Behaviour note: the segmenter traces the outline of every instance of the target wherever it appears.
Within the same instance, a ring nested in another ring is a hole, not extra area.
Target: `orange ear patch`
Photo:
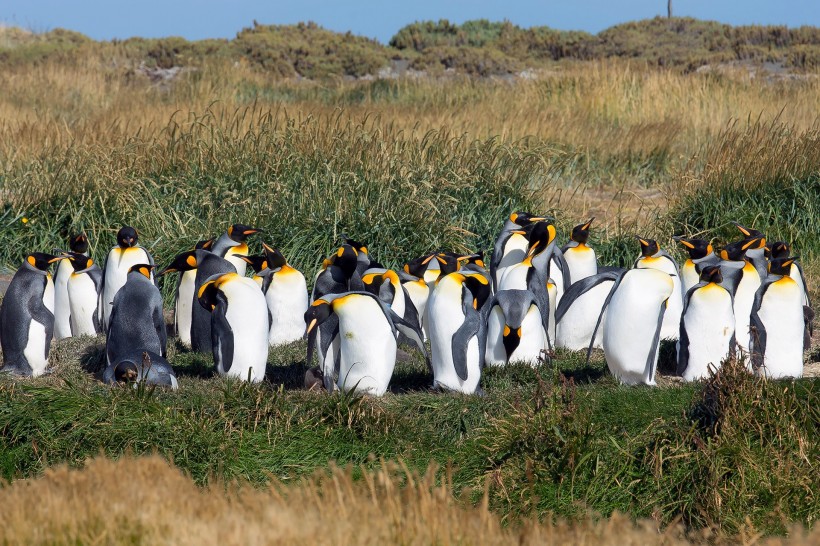
[[[150,279],[150,269],[146,267],[140,267],[139,270],[140,273],[145,276],[145,277]]]
[[[190,266],[194,268],[196,268],[198,264],[195,256],[191,255],[186,258],[186,263]]]
[[[36,259],[32,256],[28,256],[27,258],[27,262],[32,266],[36,266]]]

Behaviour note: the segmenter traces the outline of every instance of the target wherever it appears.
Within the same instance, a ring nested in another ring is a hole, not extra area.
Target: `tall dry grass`
[[[377,471],[362,471],[362,480],[353,480],[351,470],[336,468],[295,485],[276,484],[263,490],[236,484],[219,484],[203,489],[159,456],[140,458],[125,457],[117,461],[101,458],[90,460],[81,471],[62,466],[47,471],[41,478],[15,482],[0,490],[0,523],[4,544],[309,544],[313,545],[336,544],[528,544],[620,545],[683,545],[708,540],[713,543],[784,545],[817,544],[820,539],[818,529],[809,535],[795,527],[790,538],[764,539],[750,531],[731,538],[703,535],[686,537],[676,526],[659,533],[651,521],[634,522],[622,515],[576,522],[531,521],[505,526],[482,502],[475,506],[455,497],[446,475],[432,466],[422,476],[401,465],[385,464]]]

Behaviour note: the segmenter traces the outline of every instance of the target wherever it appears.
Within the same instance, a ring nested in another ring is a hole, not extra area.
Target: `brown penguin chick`
[[[318,366],[310,367],[306,372],[304,381],[306,390],[313,391],[320,391],[324,389],[323,383],[324,375],[322,371]]]

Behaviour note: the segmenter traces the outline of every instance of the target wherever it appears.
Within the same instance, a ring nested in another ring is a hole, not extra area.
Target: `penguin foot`
[[[24,366],[16,364],[8,363],[1,368],[0,369],[0,373],[8,374],[23,377],[33,377],[33,372],[28,366]]]
[[[304,382],[305,388],[309,391],[320,391],[324,389],[324,374],[319,366],[315,366],[308,369],[305,374]]]
[[[486,397],[486,392],[479,386],[477,386],[475,391],[474,394],[479,397],[483,398]]]

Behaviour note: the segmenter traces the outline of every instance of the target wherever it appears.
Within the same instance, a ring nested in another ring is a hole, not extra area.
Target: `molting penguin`
[[[329,391],[334,390],[334,384],[346,392],[352,391],[380,396],[386,392],[395,366],[396,354],[397,323],[402,320],[378,297],[368,292],[350,292],[343,294],[332,294],[314,301],[303,318],[307,326],[308,345],[306,363],[311,364],[313,350],[317,343],[316,334],[320,326],[328,321],[331,316],[336,316],[336,326],[331,335],[338,340],[338,370],[326,359],[322,375],[325,388]],[[416,330],[414,337],[420,339],[421,332]],[[334,383],[334,374],[339,376]]]
[[[791,265],[798,258],[788,257],[773,259],[769,266],[769,275],[757,291],[751,313],[751,321],[752,329],[750,350],[752,367],[757,374],[771,378],[802,377],[803,371],[804,328],[802,294],[798,285],[790,276]]]
[[[732,295],[722,284],[722,275],[719,265],[706,265],[701,269],[700,282],[688,290],[684,302],[684,310],[681,319],[677,371],[687,382],[707,377],[710,369],[717,370],[734,349],[735,341],[735,321]]]
[[[70,322],[71,332],[73,336],[89,335],[94,336],[102,332],[98,309],[100,290],[102,283],[102,270],[95,264],[91,258],[81,254],[70,254],[60,265],[67,262],[71,264],[73,271],[68,280],[67,288],[70,310]]]
[[[162,304],[162,297],[152,278],[153,264],[136,264],[129,269],[126,282],[118,292],[114,299],[106,341],[107,366],[115,364],[125,357],[138,352],[149,351],[165,357],[167,339]]]
[[[539,303],[534,294],[528,290],[503,290],[494,295],[485,307],[487,326],[487,341],[485,357],[486,364],[490,366],[502,366],[511,362],[524,362],[535,365],[543,351],[547,349],[547,326],[543,321],[543,315],[538,307]]]
[[[150,254],[143,248],[138,245],[138,233],[133,227],[123,226],[117,234],[117,244],[108,254],[103,270],[103,285],[101,289],[101,300],[99,308],[101,314],[103,329],[108,328],[114,298],[117,292],[126,282],[128,273],[132,266],[139,264],[153,265],[153,260]],[[153,275],[151,271],[151,279],[153,282]]]
[[[555,346],[575,351],[586,349],[591,345],[595,348],[602,348],[603,330],[606,324],[607,316],[605,304],[614,285],[623,274],[625,270],[614,270],[602,272],[572,283],[557,306],[555,314],[556,331]],[[596,333],[596,322],[601,316],[601,324]]]
[[[456,272],[439,279],[428,302],[427,308],[432,364],[434,379],[434,387],[470,394],[480,392],[479,385],[481,368],[485,361],[486,339],[486,324],[481,315],[483,307],[490,295],[490,288],[485,277],[479,274],[467,274]]]
[[[604,307],[607,312],[607,319],[604,330],[602,343],[607,364],[614,376],[627,385],[642,383],[654,386],[662,327],[670,298],[678,290],[672,276],[655,268],[637,268],[625,272],[615,283]],[[599,316],[598,325],[602,321]]]
[[[680,319],[683,306],[683,294],[681,281],[677,264],[672,256],[661,249],[656,241],[636,236],[641,246],[641,254],[633,266],[638,269],[655,269],[670,275],[675,287],[673,292],[669,299],[668,305],[665,313],[663,327],[661,331],[661,338],[677,340],[679,336]]]
[[[169,387],[175,391],[178,387],[177,379],[171,366],[166,359],[155,353],[148,351],[138,351],[134,353],[122,356],[119,361],[107,367],[103,374],[103,382],[109,384],[132,384],[136,388],[139,383]]]
[[[39,376],[46,372],[54,324],[54,286],[48,269],[51,264],[62,259],[53,255],[38,252],[28,255],[22,265],[14,275],[7,289],[0,308],[0,344],[2,348],[4,360],[2,371],[24,376]]]
[[[586,223],[575,226],[572,231],[570,238],[570,242],[561,249],[565,260],[569,270],[569,276],[571,283],[575,283],[583,279],[598,273],[598,267],[597,258],[594,250],[587,245],[589,234],[589,229],[595,218],[593,217]]]
[[[739,241],[728,245],[720,253],[721,260],[719,264],[723,279],[723,286],[732,293],[735,322],[735,332],[737,347],[743,351],[748,351],[750,343],[750,316],[756,293],[761,285],[761,279],[755,267],[746,258],[746,249],[756,244],[757,239]]]
[[[247,226],[243,224],[234,224],[214,242],[210,252],[229,261],[234,267],[239,275],[244,276],[246,271],[247,263],[241,258],[248,255],[249,251],[246,241],[250,235],[261,232],[260,229]]]
[[[687,238],[676,236],[672,239],[683,245],[687,252],[688,257],[681,269],[682,288],[684,295],[694,286],[700,282],[700,269],[708,265],[714,265],[720,262],[719,257],[714,253],[712,245],[708,241],[701,239]]]
[[[199,303],[212,317],[211,331],[214,362],[219,375],[233,377],[250,382],[260,382],[264,379],[269,346],[268,339],[269,331],[267,302],[264,295],[257,284],[251,279],[235,273],[228,273],[212,277],[199,288],[197,293]]]
[[[61,260],[58,264],[54,276],[55,298],[55,306],[54,313],[55,317],[54,334],[54,339],[59,340],[72,336],[70,314],[70,304],[67,287],[69,279],[75,270],[71,263],[66,260]],[[88,240],[85,234],[83,233],[70,237],[69,244],[71,254],[82,255],[87,256],[88,248]]]
[[[495,243],[490,263],[490,275],[493,281],[493,291],[498,291],[498,283],[502,277],[505,269],[510,266],[521,262],[526,256],[529,243],[523,228],[533,223],[547,220],[543,217],[537,217],[523,211],[518,211],[512,213],[504,225]]]

